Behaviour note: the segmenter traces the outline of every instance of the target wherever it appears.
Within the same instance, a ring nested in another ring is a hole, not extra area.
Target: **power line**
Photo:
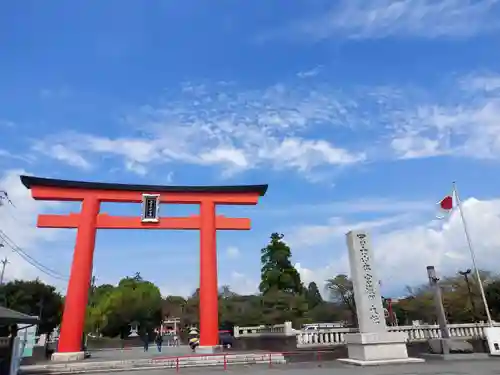
[[[54,278],[66,281],[68,278],[62,275],[58,272],[44,265],[40,262],[31,256],[20,247],[4,232],[0,228],[0,239],[25,261],[33,266],[43,273]],[[9,203],[12,207],[17,208],[10,199],[8,193],[4,190],[0,190],[0,207],[4,205],[4,201],[5,202]],[[14,219],[16,219],[13,215],[9,212]],[[3,269],[5,269],[5,264],[3,264]],[[4,247],[3,243],[0,247]],[[2,273],[2,280],[3,278],[3,271]]]
[[[15,206],[12,201],[11,201],[7,192],[8,191],[2,190],[0,190],[0,205],[1,207],[4,203],[4,201],[5,201],[11,205],[11,206],[15,207]]]
[[[60,274],[60,273],[44,265],[40,262],[31,256],[27,253],[20,247],[4,232],[0,228],[0,237],[9,248],[10,248],[24,260],[36,268],[43,273],[54,278],[66,281],[68,280],[68,277]]]

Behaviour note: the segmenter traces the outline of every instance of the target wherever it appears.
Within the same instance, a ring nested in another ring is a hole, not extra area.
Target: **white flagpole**
[[[493,328],[493,323],[490,312],[482,282],[476,262],[476,258],[475,253],[473,249],[472,242],[469,233],[467,224],[462,208],[456,184],[456,182],[453,182],[453,192],[457,201],[457,205],[460,213],[465,234],[469,249],[472,262],[474,268],[482,299],[483,303],[486,313],[488,321],[489,326]]]

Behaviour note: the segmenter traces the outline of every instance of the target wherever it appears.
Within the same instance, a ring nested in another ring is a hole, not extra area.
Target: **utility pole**
[[[476,313],[476,309],[474,300],[474,296],[472,292],[470,283],[469,276],[472,273],[471,269],[468,269],[464,271],[459,271],[459,274],[463,276],[465,280],[467,286],[469,298],[471,303],[471,307],[473,320],[475,322],[477,317]]]
[[[441,339],[450,339],[450,333],[447,325],[445,312],[443,304],[442,299],[441,289],[438,283],[439,279],[436,275],[435,266],[427,266],[427,272],[429,280],[429,283],[434,293],[434,299],[436,311],[437,318],[441,333]],[[442,349],[444,354],[448,354],[450,349],[443,345]]]
[[[2,267],[0,275],[0,286],[4,285],[3,284],[4,276],[5,272],[5,268],[8,262],[8,260],[6,257],[0,262],[2,265]],[[4,288],[1,288],[0,299],[0,305],[3,306],[7,307],[7,301],[6,297],[5,290]],[[4,245],[0,243],[0,248],[3,247],[4,247]]]
[[[44,306],[45,301],[44,296],[42,296],[37,304],[37,305],[39,308],[38,317],[40,320],[41,323],[42,321],[42,317]],[[38,324],[36,328],[36,334],[39,335],[40,328],[40,324]]]
[[[0,285],[3,285],[5,270],[6,266],[9,262],[7,258],[6,257],[0,262],[2,265],[2,267],[0,275]],[[1,244],[0,243],[0,247],[2,247],[5,245]]]
[[[0,190],[0,207],[4,205],[4,201],[5,201],[14,207],[14,206],[8,195],[7,191],[3,190]],[[4,277],[6,265],[9,263],[6,257],[0,262],[2,265],[2,269],[0,275],[0,285],[4,285],[3,284]],[[2,240],[2,242],[0,242],[0,249],[4,247],[5,247]]]

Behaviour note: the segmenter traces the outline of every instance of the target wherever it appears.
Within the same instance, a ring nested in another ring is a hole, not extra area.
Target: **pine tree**
[[[302,293],[304,289],[301,280],[300,275],[291,262],[291,252],[290,248],[283,240],[284,234],[273,233],[269,244],[265,248],[261,249],[261,281],[259,289],[264,295],[272,291],[278,291],[296,295]]]
[[[315,307],[324,302],[316,283],[315,282],[311,282],[308,286],[306,294],[309,308],[311,309]]]

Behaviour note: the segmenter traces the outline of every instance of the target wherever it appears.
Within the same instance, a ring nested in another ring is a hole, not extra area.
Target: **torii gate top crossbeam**
[[[102,202],[142,202],[142,193],[162,193],[159,200],[163,203],[180,203],[188,204],[199,203],[203,200],[210,200],[217,204],[256,205],[259,197],[265,195],[268,185],[207,186],[177,186],[143,185],[108,183],[88,182],[43,178],[30,176],[21,176],[21,181],[27,188],[32,190],[33,199],[42,200],[69,201],[80,201],[90,194]]]

